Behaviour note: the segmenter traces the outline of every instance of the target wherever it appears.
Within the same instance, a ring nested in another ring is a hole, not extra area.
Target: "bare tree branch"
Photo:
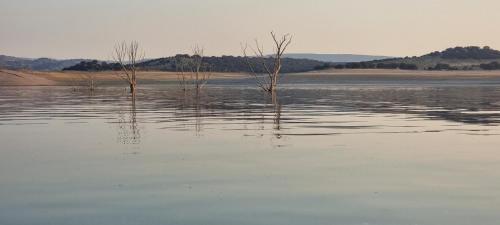
[[[124,41],[115,46],[114,50],[113,59],[120,65],[122,73],[119,73],[119,77],[125,80],[130,86],[130,91],[134,94],[136,89],[137,83],[137,73],[138,69],[137,64],[143,60],[146,54],[141,50],[137,41],[133,41],[129,43]]]
[[[249,47],[253,51],[254,57],[259,63],[262,69],[266,74],[261,80],[259,75],[258,75],[247,54],[248,45],[242,46],[243,54],[249,67],[252,72],[252,75],[256,78],[258,85],[262,89],[267,92],[275,92],[277,88],[280,73],[282,66],[282,58],[284,53],[292,42],[292,37],[290,34],[286,34],[279,38],[277,36],[274,32],[271,32],[271,36],[273,40],[274,44],[274,52],[271,57],[267,57],[264,52],[264,47],[259,44],[258,40],[255,40],[255,47]],[[271,69],[268,65],[268,61],[273,58],[273,65]]]
[[[204,48],[199,46],[200,45],[195,45],[192,50],[192,56],[187,58],[182,58],[176,59],[176,65],[178,72],[178,76],[179,82],[183,90],[186,91],[188,88],[188,83],[197,91],[201,90],[207,83],[211,76],[211,72],[209,67],[205,64],[204,59]],[[186,66],[190,73],[186,74],[185,70]]]

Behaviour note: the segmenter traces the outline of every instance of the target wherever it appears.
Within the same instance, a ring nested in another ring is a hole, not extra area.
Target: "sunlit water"
[[[181,92],[173,85],[142,85],[135,99],[122,87],[100,87],[93,93],[73,87],[0,87],[0,224],[43,224],[66,225],[148,224],[195,225],[271,224],[398,225],[468,225],[472,224],[495,225],[500,223],[500,84],[498,79],[455,80],[386,78],[378,79],[313,77],[312,81],[298,76],[287,82],[275,98],[263,94],[253,87],[251,81],[216,81],[198,96]]]

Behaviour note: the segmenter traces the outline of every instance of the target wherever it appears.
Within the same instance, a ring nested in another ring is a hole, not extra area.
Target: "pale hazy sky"
[[[0,54],[28,57],[81,58],[109,59],[115,43],[122,40],[138,40],[144,48],[148,58],[172,55],[178,53],[187,53],[194,44],[204,45],[207,55],[240,55],[240,42],[251,42],[258,37],[270,50],[268,32],[273,30],[279,33],[291,33],[295,38],[289,52],[310,53],[353,53],[398,56],[419,55],[453,46],[487,45],[500,50],[500,0],[0,0]]]

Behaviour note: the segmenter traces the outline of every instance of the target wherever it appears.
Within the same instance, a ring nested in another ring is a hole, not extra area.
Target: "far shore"
[[[77,86],[86,85],[91,74],[95,82],[103,84],[118,84],[122,81],[117,72],[47,72],[20,70],[22,71],[12,70],[0,70],[0,86]],[[500,71],[428,71],[377,69],[332,69],[333,70],[310,71],[312,72],[289,74],[283,74],[283,76],[305,75],[316,76],[362,76],[378,77],[396,76],[417,78],[420,77],[451,78],[455,77],[460,78],[483,78],[500,77]],[[149,71],[138,73],[138,80],[149,83],[162,82],[175,82],[178,78],[178,73],[172,72]],[[251,77],[251,75],[243,73],[212,73],[211,79],[242,79]]]
[[[419,70],[410,70],[388,69],[331,69],[327,70],[323,70],[308,72],[304,74],[329,75],[338,76],[351,75],[374,76],[410,76],[443,77],[500,77],[500,70],[493,70],[489,71],[483,70],[474,70],[466,71],[462,70],[450,71],[441,71]]]

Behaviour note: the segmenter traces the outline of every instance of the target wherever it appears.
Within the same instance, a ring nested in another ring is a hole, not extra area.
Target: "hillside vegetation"
[[[472,46],[470,47],[460,47],[450,48],[440,52],[434,52],[418,57],[411,57],[387,59],[356,63],[350,63],[333,66],[339,69],[347,68],[366,69],[382,68],[380,69],[396,69],[419,70],[495,70],[500,69],[500,51],[492,49],[488,47],[478,47]]]
[[[259,58],[250,58],[230,56],[225,56],[217,57],[203,57],[204,69],[214,72],[252,72],[261,73],[265,72],[262,66],[257,66],[264,62]],[[198,56],[182,55],[177,55],[173,57],[168,57],[149,60],[139,63],[137,66],[146,71],[168,71],[173,72],[185,70],[190,70],[184,65],[188,65]],[[291,73],[312,71],[324,67],[326,63],[314,60],[304,59],[298,59],[284,58],[282,61],[283,66],[281,71],[284,73]],[[115,63],[108,63],[94,60],[92,61],[83,61],[73,66],[63,69],[67,71],[99,71],[120,70],[120,65]],[[274,58],[266,58],[264,63],[270,67],[274,64]],[[251,68],[248,64],[253,65]]]

